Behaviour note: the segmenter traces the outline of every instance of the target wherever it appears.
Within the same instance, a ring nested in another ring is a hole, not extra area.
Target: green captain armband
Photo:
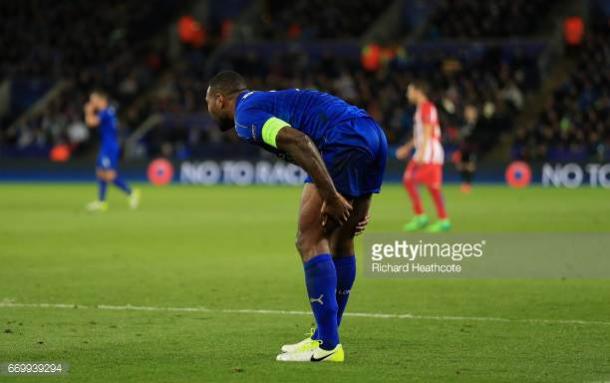
[[[278,133],[283,127],[290,126],[287,122],[275,117],[270,117],[265,123],[262,128],[262,133],[261,133],[263,141],[267,144],[275,148],[277,148],[276,142],[276,138]]]

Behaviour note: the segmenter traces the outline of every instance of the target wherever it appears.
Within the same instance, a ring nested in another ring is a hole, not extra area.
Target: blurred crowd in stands
[[[593,26],[581,45],[569,51],[574,60],[568,78],[555,89],[535,124],[517,129],[513,146],[513,157],[531,160],[545,159],[559,161],[575,161],[596,160],[601,161],[610,159],[610,26],[607,19],[592,25]]]
[[[7,51],[0,59],[1,77],[49,77],[66,83],[62,91],[42,112],[8,125],[3,123],[0,132],[0,153],[45,154],[52,145],[64,143],[86,153],[95,141],[82,121],[82,107],[92,87],[106,88],[118,105],[123,133],[129,133],[155,115],[163,116],[141,140],[141,155],[190,157],[203,144],[235,139],[219,133],[205,111],[203,100],[207,78],[218,69],[233,69],[245,75],[251,89],[314,88],[332,93],[367,110],[385,129],[391,144],[399,144],[411,134],[413,107],[406,104],[404,93],[410,79],[423,78],[429,82],[432,99],[439,107],[448,152],[460,148],[484,154],[494,146],[502,133],[516,131],[513,158],[542,159],[567,152],[591,155],[599,152],[601,143],[608,139],[609,115],[608,72],[598,68],[609,68],[609,39],[607,28],[597,28],[574,58],[577,63],[570,78],[557,90],[534,127],[515,127],[516,118],[526,105],[527,95],[540,88],[541,77],[537,54],[526,54],[518,48],[508,48],[501,43],[466,45],[450,53],[445,48],[416,53],[412,51],[409,44],[395,44],[393,54],[378,68],[371,70],[358,59],[327,55],[312,60],[305,52],[292,50],[270,57],[263,54],[221,55],[211,72],[209,63],[211,49],[184,45],[180,60],[168,61],[166,48],[150,38],[180,16],[181,8],[168,0],[159,0],[143,3],[133,0],[117,0],[96,4],[81,0],[41,5],[41,0],[26,0],[27,7],[11,2],[0,4],[0,11],[11,16],[0,27],[0,41]],[[365,1],[333,1],[331,7],[318,0],[289,2],[266,0],[259,27],[260,36],[265,39],[313,41],[361,36],[387,8],[388,3]],[[542,0],[501,0],[489,2],[440,0],[424,30],[423,40],[451,38],[468,39],[536,36],[549,4]],[[28,33],[16,34],[14,30],[29,22]]]
[[[363,35],[373,23],[388,6],[388,2],[380,1],[326,0],[297,0],[293,1],[277,0],[265,0],[260,29],[262,38],[275,40],[280,39],[302,39],[306,40],[319,39],[334,39],[357,38]]]
[[[329,56],[312,61],[305,53],[288,53],[270,58],[252,54],[225,57],[219,64],[219,68],[235,70],[245,76],[250,89],[265,90],[289,88],[314,89],[324,90],[340,97],[368,111],[384,128],[391,144],[398,144],[411,135],[413,107],[408,105],[405,96],[406,86],[412,78],[425,78],[433,91],[430,96],[438,104],[445,133],[445,144],[455,147],[467,137],[478,140],[478,149],[487,150],[495,143],[499,133],[511,129],[512,117],[522,108],[525,94],[538,86],[539,78],[535,57],[531,58],[497,48],[489,47],[472,53],[473,58],[451,59],[440,53],[425,55],[425,61],[411,59],[405,52],[398,54],[378,71],[366,71],[358,60],[352,61]],[[164,80],[164,86],[147,107],[147,113],[158,112],[170,112],[176,114],[201,113],[203,108],[202,100],[205,89],[205,75],[201,71],[201,58],[193,60],[191,64],[186,63]],[[159,140],[178,140],[174,143],[180,148],[194,148],[203,141],[223,139],[210,131],[206,123],[196,124],[186,121],[172,125],[171,130],[158,130],[153,147],[160,148]],[[464,111],[468,108],[472,110],[467,119]],[[172,143],[166,141],[163,148],[169,149]]]
[[[497,0],[491,1],[469,0],[441,0],[438,6],[432,14],[424,35],[428,39],[446,38],[453,39],[490,39],[522,37],[536,35],[544,25],[543,21],[549,10],[556,6],[559,1],[550,2],[545,0]]]
[[[112,0],[101,2],[92,2],[85,0],[79,0],[48,2],[43,0],[21,0],[0,3],[0,13],[4,16],[0,25],[0,45],[3,51],[0,57],[0,72],[3,78],[9,76],[40,76],[58,78],[72,78],[87,68],[98,67],[98,72],[104,72],[109,64],[139,48],[141,41],[149,39],[151,33],[164,24],[179,10],[170,0],[156,0],[145,2],[134,0]]]
[[[1,2],[0,11],[6,16],[0,24],[0,43],[3,48],[3,53],[0,59],[0,78],[53,79],[64,84],[59,94],[39,113],[34,114],[31,118],[14,121],[3,121],[0,131],[0,144],[4,144],[5,151],[31,155],[47,153],[50,144],[67,143],[83,151],[89,141],[89,133],[83,122],[82,109],[90,90],[97,87],[108,89],[120,105],[128,105],[149,85],[164,66],[166,61],[164,50],[154,44],[149,37],[158,32],[158,28],[168,23],[180,8],[168,0],[156,0],[144,3],[134,0],[114,0],[98,3],[82,0],[47,2],[39,0],[25,0],[18,2]]]
[[[129,55],[118,59],[103,71],[85,69],[81,71],[79,77],[68,82],[58,95],[51,100],[40,113],[35,113],[30,117],[16,121],[12,126],[5,129],[1,136],[3,142],[10,145],[14,145],[14,149],[25,154],[44,154],[50,145],[62,143],[69,144],[80,150],[85,150],[90,137],[89,131],[83,122],[83,105],[87,102],[90,90],[96,88],[109,89],[117,105],[128,105],[153,79],[159,71],[158,62],[160,56],[150,56],[151,62],[137,62]]]

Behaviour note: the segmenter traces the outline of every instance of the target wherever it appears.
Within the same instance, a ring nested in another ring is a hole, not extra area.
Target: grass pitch
[[[300,188],[280,187],[144,187],[142,209],[131,212],[117,189],[110,189],[110,211],[102,214],[87,214],[82,206],[96,195],[94,185],[1,184],[0,191],[0,361],[61,361],[70,365],[70,373],[61,377],[26,377],[0,376],[0,382],[192,382],[225,381],[432,382],[586,382],[610,380],[610,281],[434,281],[357,279],[347,311],[362,313],[413,314],[411,319],[345,316],[341,334],[347,357],[344,364],[281,364],[274,360],[281,344],[300,340],[313,319],[297,312],[309,311],[301,266],[293,246]],[[610,232],[610,207],[607,190],[582,188],[577,190],[533,188],[516,192],[503,187],[479,187],[470,195],[461,195],[455,187],[447,188],[446,199],[456,232]],[[390,185],[373,201],[371,231],[396,231],[409,217],[408,201],[401,187]],[[294,313],[265,312],[261,310],[298,311]]]

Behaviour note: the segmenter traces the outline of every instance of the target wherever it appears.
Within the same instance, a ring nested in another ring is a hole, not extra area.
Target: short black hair
[[[410,86],[411,85],[421,92],[427,96],[429,95],[429,86],[427,82],[423,79],[415,79],[410,82]]]
[[[213,77],[209,82],[209,86],[211,91],[220,93],[227,96],[246,90],[247,88],[245,80],[241,75],[236,72],[232,71],[222,71]]]

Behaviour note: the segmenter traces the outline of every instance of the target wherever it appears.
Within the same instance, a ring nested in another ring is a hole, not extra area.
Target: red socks
[[[433,200],[437,213],[439,219],[443,220],[447,218],[447,214],[445,210],[444,202],[440,188],[435,188],[428,186],[428,190]]]
[[[404,179],[403,183],[406,190],[409,195],[412,205],[412,209],[416,215],[420,215],[424,213],[421,198],[417,189],[417,184],[409,179]],[[444,202],[440,188],[436,188],[428,186],[428,190],[431,196],[437,212],[438,218],[442,220],[447,218],[447,214],[445,209]]]
[[[417,189],[417,185],[410,179],[403,179],[404,186],[408,193],[411,200],[413,210],[416,215],[420,215],[424,212],[420,196]]]

